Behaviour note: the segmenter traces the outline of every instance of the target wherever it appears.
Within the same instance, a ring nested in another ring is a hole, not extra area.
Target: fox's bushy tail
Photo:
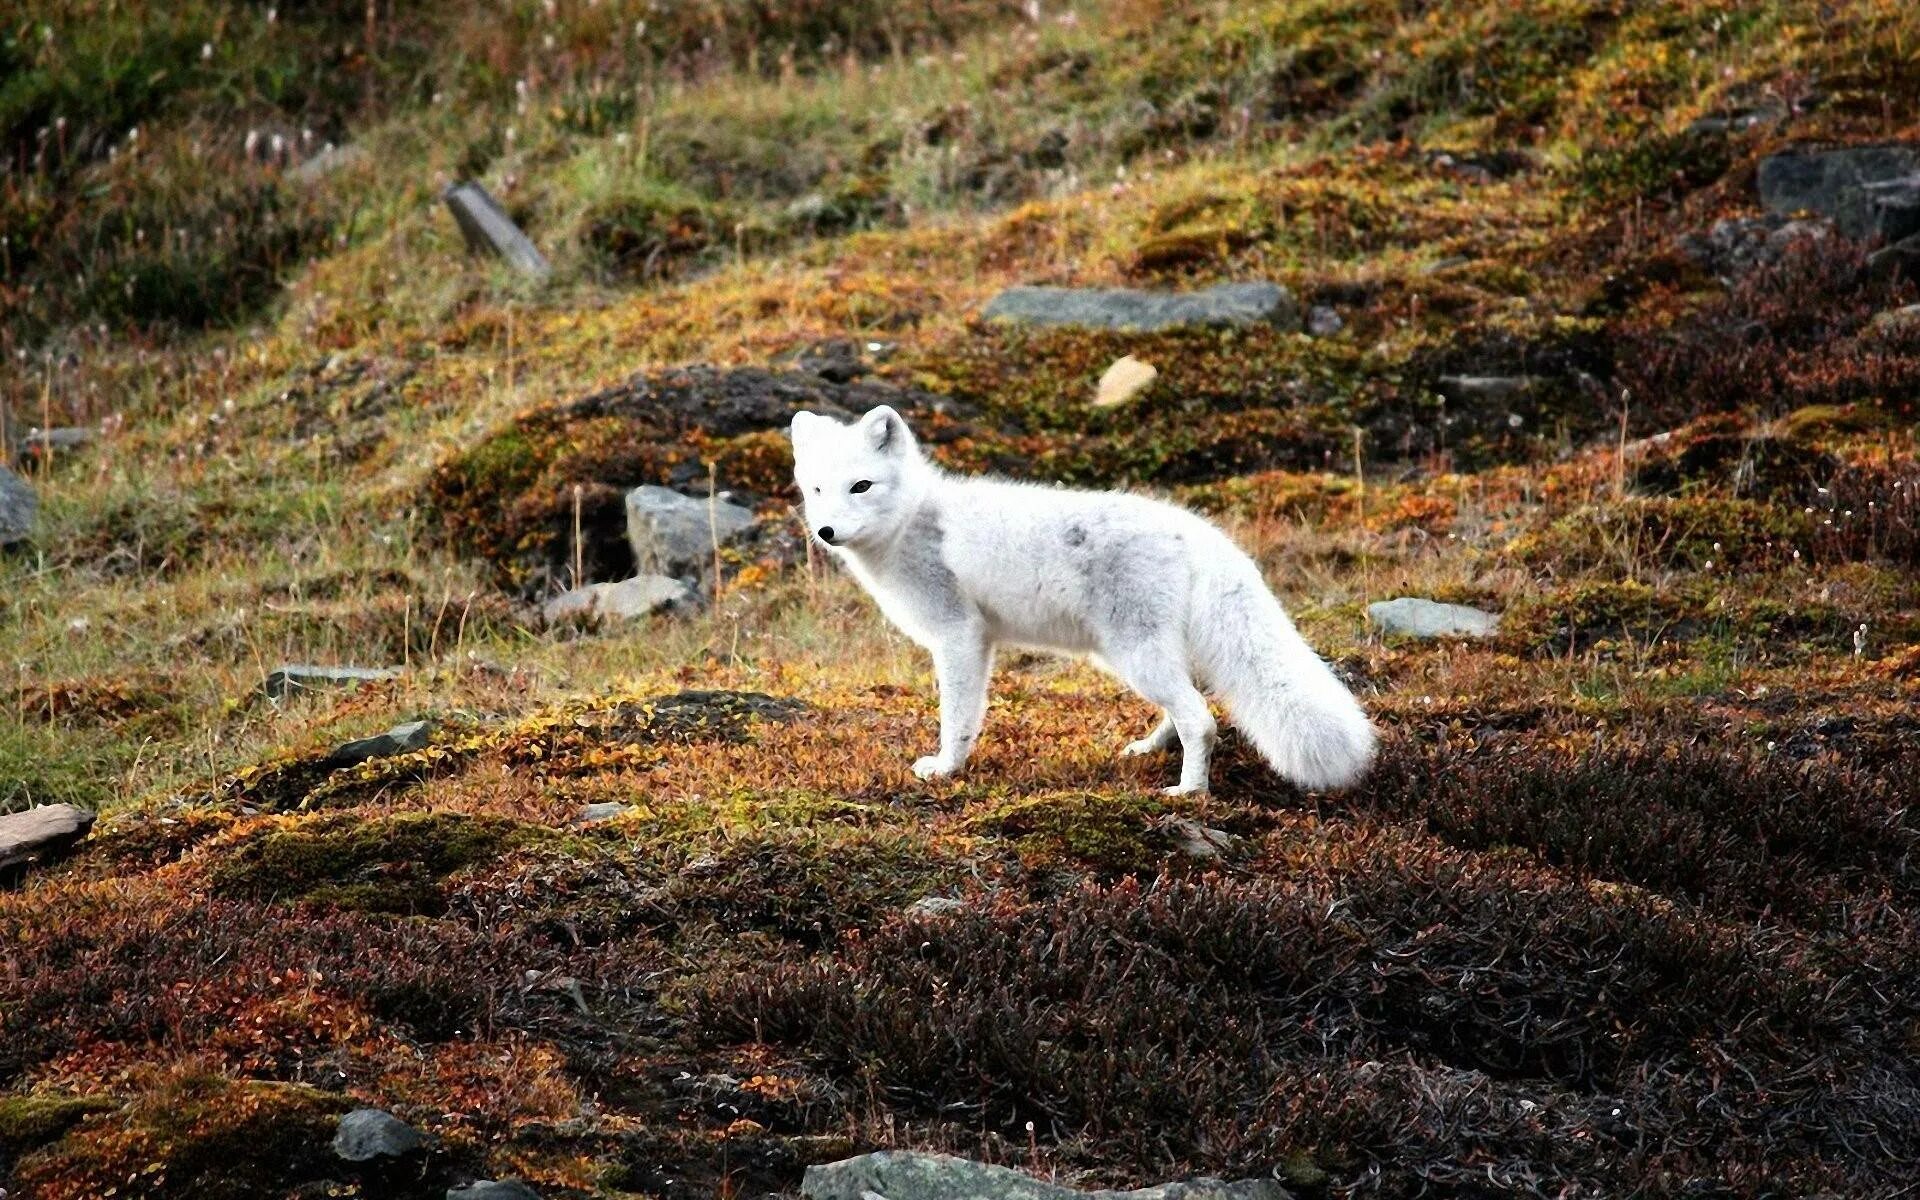
[[[1226,707],[1235,726],[1246,735],[1278,774],[1300,787],[1312,790],[1345,788],[1361,778],[1372,762],[1377,735],[1355,697],[1300,635],[1251,560],[1236,550],[1214,557],[1196,580],[1189,640],[1194,667]]]

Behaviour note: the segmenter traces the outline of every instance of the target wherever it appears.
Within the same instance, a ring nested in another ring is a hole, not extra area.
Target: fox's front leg
[[[921,779],[954,774],[966,762],[978,738],[985,713],[992,652],[981,631],[967,630],[933,646],[933,653],[940,698],[941,737],[939,754],[919,758],[913,765],[914,774]]]

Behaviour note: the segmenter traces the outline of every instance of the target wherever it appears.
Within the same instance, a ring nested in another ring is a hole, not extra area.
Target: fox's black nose
[[[834,540],[834,529],[830,526],[823,526],[817,532],[820,539],[827,544],[832,544]]]

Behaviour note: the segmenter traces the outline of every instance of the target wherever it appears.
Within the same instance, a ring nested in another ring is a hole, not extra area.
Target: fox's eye
[[[854,494],[859,494],[867,491],[872,487],[872,482],[867,480],[861,480],[852,484],[849,490]]]

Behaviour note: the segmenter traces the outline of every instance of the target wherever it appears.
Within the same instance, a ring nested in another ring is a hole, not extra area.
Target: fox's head
[[[880,405],[850,425],[809,412],[796,413],[790,428],[795,464],[795,481],[803,499],[808,529],[826,545],[856,550],[888,539],[913,512],[931,471],[906,423],[893,408]]]

